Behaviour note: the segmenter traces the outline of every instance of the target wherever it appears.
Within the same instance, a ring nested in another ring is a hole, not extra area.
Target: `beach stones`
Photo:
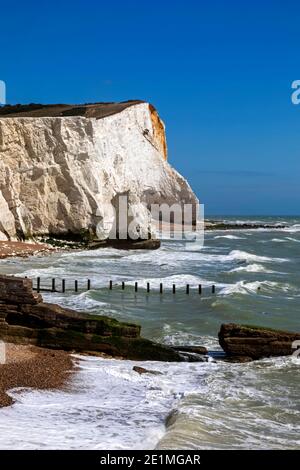
[[[240,325],[231,323],[229,324],[222,324],[219,334],[219,343],[228,356],[243,357],[258,359],[265,357],[291,355],[293,352],[293,342],[299,340],[300,340],[300,334],[291,332],[282,331],[260,326]]]

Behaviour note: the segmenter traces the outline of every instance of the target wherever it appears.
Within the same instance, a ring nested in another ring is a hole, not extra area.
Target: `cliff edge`
[[[119,195],[126,195],[137,219],[136,237],[146,238],[152,231],[148,208],[153,203],[187,203],[196,205],[197,199],[186,180],[170,166],[167,160],[167,148],[164,125],[154,107],[145,102],[136,100],[122,103],[101,103],[82,105],[26,105],[6,106],[0,109],[0,240],[25,239],[47,234],[59,236],[66,234],[77,235],[88,233],[93,237],[96,233],[96,227],[103,227],[104,234],[111,217],[107,210],[107,204],[115,205]]]

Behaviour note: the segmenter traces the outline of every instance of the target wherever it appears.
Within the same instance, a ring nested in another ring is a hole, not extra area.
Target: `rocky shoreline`
[[[47,254],[51,253],[57,250],[49,244],[44,243],[32,242],[33,243],[18,241],[0,241],[0,259],[4,259],[10,257],[26,257],[33,256],[39,254]]]
[[[173,347],[153,342],[141,336],[141,326],[134,324],[121,322],[109,317],[98,315],[92,315],[63,308],[57,305],[43,302],[41,295],[33,291],[31,279],[10,276],[0,276],[0,340],[6,344],[6,361],[0,365],[0,406],[10,405],[13,401],[5,391],[17,387],[29,387],[41,389],[61,388],[67,385],[74,363],[69,353],[76,353],[141,361],[192,362],[204,362],[214,360],[243,363],[267,357],[292,355],[295,348],[295,341],[300,342],[300,334],[296,333],[276,330],[266,327],[250,325],[222,324],[218,336],[224,354],[212,358],[206,348],[199,346],[182,345]],[[133,369],[140,374],[156,374],[156,372],[136,365]]]
[[[178,352],[169,347],[151,341],[140,336],[141,326],[118,321],[110,317],[98,315],[92,315],[63,308],[58,305],[43,302],[42,295],[33,291],[31,279],[9,276],[0,276],[0,339],[6,342],[21,344],[28,344],[36,346],[95,355],[105,353],[115,357],[137,360],[181,361],[185,360]]]
[[[44,302],[40,293],[33,291],[32,279],[1,275],[0,280],[0,339],[8,343],[20,344],[95,355],[104,353],[114,357],[136,360],[152,360],[173,362],[188,361],[201,361],[208,352],[205,347],[184,345],[174,347],[160,344],[141,337],[141,327],[137,324],[121,322],[101,314],[91,315],[83,312],[79,312],[53,304]],[[220,345],[228,358],[242,359],[240,361],[259,359],[263,357],[288,355],[292,353],[293,342],[300,340],[300,334],[276,330],[261,326],[230,324],[222,324],[218,335]]]
[[[75,238],[71,239],[65,237],[55,238],[51,236],[45,236],[31,241],[0,241],[0,259],[4,259],[10,257],[25,257],[43,254],[50,254],[58,251],[91,250],[110,247],[111,248],[130,250],[143,250],[141,249],[153,250],[158,249],[161,245],[160,240],[152,238],[143,240],[88,240]],[[210,220],[205,221],[205,231],[212,231],[247,230],[267,229],[282,230],[288,227],[284,224],[280,225],[245,223],[238,224],[230,223],[226,223]]]

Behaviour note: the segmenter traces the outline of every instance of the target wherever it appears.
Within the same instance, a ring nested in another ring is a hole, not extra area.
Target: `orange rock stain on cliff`
[[[165,127],[163,123],[159,117],[157,112],[153,105],[149,104],[149,108],[151,116],[153,131],[153,137],[157,146],[159,151],[164,155],[164,159],[167,160],[167,144],[166,140]]]

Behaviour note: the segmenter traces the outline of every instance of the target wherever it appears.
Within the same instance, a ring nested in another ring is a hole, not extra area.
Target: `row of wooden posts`
[[[41,278],[37,276],[36,288],[33,289],[39,292],[43,291],[50,292],[57,292],[66,293],[66,283],[65,279],[61,279],[61,290],[57,290],[56,285],[56,280],[54,277],[51,281],[51,288],[41,288]],[[74,291],[78,293],[79,287],[78,280],[74,280]],[[91,290],[91,282],[88,278],[86,286],[86,290]],[[159,284],[159,292],[162,294],[164,290],[163,282]],[[215,294],[216,290],[215,285],[211,285],[211,294]],[[190,284],[186,284],[186,294],[190,294]],[[113,290],[113,282],[111,279],[108,286],[109,290]],[[146,290],[148,294],[150,291],[150,282],[146,283]],[[200,283],[198,286],[198,292],[200,296],[202,293],[202,286]],[[176,292],[176,284],[172,284],[172,291],[174,295]],[[138,290],[138,282],[135,282],[134,287],[135,292],[139,291]],[[121,284],[121,289],[125,291],[125,283],[123,280]]]

